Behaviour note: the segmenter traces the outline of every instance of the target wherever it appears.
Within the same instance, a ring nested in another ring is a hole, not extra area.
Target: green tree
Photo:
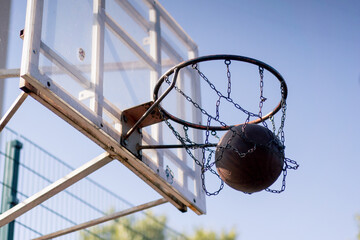
[[[109,224],[102,226],[96,226],[89,229],[89,231],[82,231],[80,239],[85,240],[97,240],[101,239],[112,240],[151,240],[156,239],[161,240],[165,240],[165,225],[167,220],[165,216],[155,216],[149,211],[144,217],[138,220],[132,217],[126,217]]]
[[[93,227],[86,231],[81,232],[80,237],[81,240],[97,240],[101,239],[112,240],[236,240],[236,233],[234,229],[228,233],[223,231],[220,235],[213,231],[209,231],[202,228],[196,229],[194,233],[190,236],[172,231],[166,226],[167,220],[166,216],[156,216],[151,212],[149,210],[145,216],[139,219],[135,219],[134,217],[125,217],[108,224]]]
[[[357,239],[360,240],[360,215],[356,215],[356,218],[355,216],[358,226],[358,230]]]
[[[232,230],[228,233],[224,231],[222,231],[220,235],[213,231],[209,231],[202,228],[198,228],[200,229],[197,229],[192,237],[190,237],[190,240],[235,240],[237,237],[236,231],[234,229]]]

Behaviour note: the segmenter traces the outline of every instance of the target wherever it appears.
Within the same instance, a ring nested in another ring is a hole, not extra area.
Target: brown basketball
[[[222,137],[217,146],[215,155],[217,171],[224,182],[231,187],[237,190],[248,193],[258,192],[267,188],[274,183],[282,172],[284,161],[284,154],[281,145],[271,131],[265,127],[253,124],[239,125],[231,129]]]

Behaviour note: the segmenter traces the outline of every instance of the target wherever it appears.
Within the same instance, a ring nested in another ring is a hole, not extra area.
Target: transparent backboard
[[[85,0],[81,1],[65,0],[28,0],[26,23],[24,31],[24,44],[21,71],[21,88],[109,152],[147,183],[183,212],[189,207],[198,214],[204,214],[206,210],[204,193],[202,186],[200,168],[188,157],[183,149],[172,149],[131,151],[122,144],[122,137],[130,124],[124,118],[123,111],[153,101],[153,87],[163,72],[180,62],[197,56],[197,46],[161,5],[155,1],[149,0],[102,0]],[[176,140],[162,122],[145,127],[136,133],[142,145],[159,145]],[[177,105],[178,116],[185,116],[195,121],[201,121],[200,113],[186,111],[183,99],[170,95],[167,99],[167,104]],[[200,88],[191,89],[193,99],[201,100]],[[192,76],[183,76],[181,81],[185,81]],[[188,88],[197,83],[192,79]]]

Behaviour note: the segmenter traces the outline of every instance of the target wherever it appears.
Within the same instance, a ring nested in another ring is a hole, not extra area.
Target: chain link
[[[274,116],[270,116],[269,118],[272,124],[273,130],[273,134],[276,135],[276,126]]]
[[[220,137],[218,136],[216,131],[214,130],[212,130],[211,133],[212,136],[219,140],[220,140]]]
[[[263,121],[262,116],[262,110],[264,103],[264,102],[268,99],[263,96],[264,80],[263,82],[264,74],[264,68],[259,66],[260,85],[260,93],[259,110],[259,117],[262,121],[262,123],[264,126],[264,127],[268,128],[266,121]]]
[[[284,158],[284,166],[282,171],[283,173],[282,185],[280,190],[275,190],[267,188],[266,187],[265,191],[273,193],[280,193],[284,191],[285,191],[286,185],[287,170],[290,169],[294,170],[298,169],[299,165],[297,162],[288,158]],[[293,165],[290,165],[291,164]]]
[[[286,114],[287,106],[286,101],[284,96],[285,92],[284,87],[285,86],[281,85],[281,91],[282,95],[281,108],[282,112],[281,123],[278,131],[279,131],[277,135],[280,133],[280,138],[282,142],[283,146],[285,142],[284,130],[284,126],[285,124]]]
[[[231,60],[228,60],[228,59],[224,61],[225,64],[227,69],[227,73],[228,85],[227,91],[228,95],[228,98],[230,98],[231,90],[231,75],[230,68]]]
[[[263,95],[263,88],[264,84],[263,80],[264,74],[263,76],[264,69],[263,67],[259,67],[260,83],[260,93],[259,110],[259,115],[261,119],[262,117],[262,110],[264,102],[267,100]]]

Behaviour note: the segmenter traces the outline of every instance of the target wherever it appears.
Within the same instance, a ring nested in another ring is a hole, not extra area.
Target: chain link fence
[[[97,218],[104,216],[112,211],[120,211],[134,206],[127,200],[87,177],[41,204],[15,220],[14,235],[14,239],[31,239],[82,223]],[[12,160],[7,154],[5,149],[6,143],[16,140],[22,143],[22,147],[19,162],[19,174],[17,192],[17,202],[21,202],[55,181],[63,177],[75,168],[50,153],[27,138],[6,127],[0,134],[0,182],[2,188],[10,188],[4,181],[4,163],[6,158]],[[103,236],[98,235],[93,228],[89,228],[82,231],[67,234],[56,239],[81,239],[81,234],[84,236],[91,236],[91,239],[110,239]],[[148,215],[146,219],[150,219],[155,224],[164,226],[165,239],[186,239],[186,237],[180,233],[158,221],[153,215]],[[148,239],[146,233],[138,229],[133,229],[128,225],[124,228],[139,236],[135,239]],[[131,215],[132,219],[144,218],[146,212],[141,212]],[[113,223],[115,220],[110,222],[98,225],[97,229]]]

